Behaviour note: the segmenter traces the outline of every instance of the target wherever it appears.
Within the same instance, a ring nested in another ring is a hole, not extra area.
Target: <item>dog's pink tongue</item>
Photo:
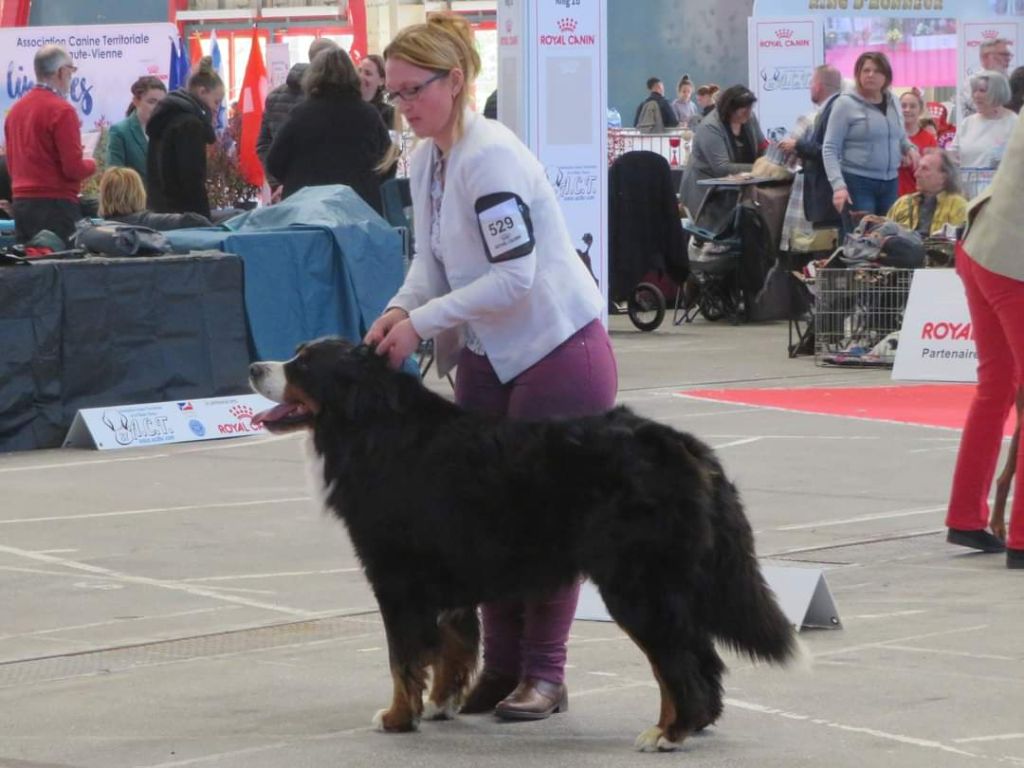
[[[259,425],[265,422],[271,422],[278,421],[287,417],[294,412],[298,408],[297,404],[289,403],[282,403],[270,409],[255,414],[251,419],[252,425]]]

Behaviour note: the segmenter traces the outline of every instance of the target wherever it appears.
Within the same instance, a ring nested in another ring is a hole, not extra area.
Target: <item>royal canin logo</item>
[[[934,322],[929,321],[922,324],[921,339],[926,340],[957,340],[968,341],[974,339],[972,326],[970,322],[961,323],[944,321]]]
[[[810,47],[811,41],[807,36],[795,37],[795,31],[791,28],[783,27],[773,29],[773,37],[766,36],[758,42],[760,48],[774,49],[798,47]]]
[[[578,26],[578,21],[570,17],[562,17],[556,23],[559,34],[540,34],[539,43],[546,46],[593,46],[598,42],[595,34],[577,34],[576,30]]]
[[[217,429],[220,434],[240,434],[253,433],[263,431],[262,425],[253,425],[251,421],[254,411],[250,406],[243,404],[238,404],[229,408],[229,413],[237,420],[233,423],[226,423],[218,424]]]
[[[988,40],[995,40],[998,36],[998,30],[984,30],[981,34],[981,38]]]

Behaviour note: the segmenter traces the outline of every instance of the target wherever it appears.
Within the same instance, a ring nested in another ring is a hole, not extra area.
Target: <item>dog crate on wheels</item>
[[[834,365],[878,367],[892,367],[914,270],[910,269],[879,267],[875,268],[834,268],[818,270],[815,282],[814,341],[815,363],[822,366]]]

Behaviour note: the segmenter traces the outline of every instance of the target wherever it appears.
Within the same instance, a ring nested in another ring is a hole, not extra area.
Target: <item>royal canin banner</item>
[[[822,25],[820,19],[806,18],[784,19],[749,19],[749,83],[758,99],[755,109],[764,134],[769,141],[777,141],[786,137],[793,128],[798,117],[809,113],[813,108],[809,90],[814,68],[824,62]]]
[[[525,140],[544,166],[560,203],[573,244],[578,250],[587,252],[596,278],[603,291],[607,292],[606,234],[607,230],[607,23],[606,0],[520,0],[526,7],[526,25],[507,24],[512,14],[499,14],[502,36],[515,36],[520,29],[529,30],[522,49],[526,59],[527,87],[519,92],[520,98],[525,97],[529,126]]]
[[[892,378],[898,380],[957,382],[976,382],[977,358],[971,321],[962,282],[952,269],[924,269],[915,271],[900,333]]]

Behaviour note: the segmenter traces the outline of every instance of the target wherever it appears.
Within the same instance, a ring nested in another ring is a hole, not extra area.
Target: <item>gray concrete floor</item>
[[[953,431],[759,409],[676,397],[673,393],[698,386],[801,386],[885,384],[887,372],[825,369],[785,356],[785,325],[735,327],[701,322],[644,335],[613,317],[623,403],[716,444],[745,498],[762,557],[777,563],[823,568],[838,604],[844,628],[802,633],[814,662],[809,670],[775,670],[728,657],[727,708],[719,724],[672,755],[640,755],[631,750],[632,739],[657,718],[658,695],[643,657],[613,624],[577,621],[570,642],[571,711],[536,724],[506,724],[481,716],[423,725],[420,734],[387,737],[369,729],[370,716],[389,699],[390,687],[382,625],[342,528],[314,506],[306,479],[301,438],[257,438],[110,453],[58,450],[0,456],[0,764],[6,768],[169,768],[181,766],[590,766],[897,766],[1024,765],[1024,573],[1006,570],[1002,556],[964,553],[943,543],[942,519],[958,437]]]

